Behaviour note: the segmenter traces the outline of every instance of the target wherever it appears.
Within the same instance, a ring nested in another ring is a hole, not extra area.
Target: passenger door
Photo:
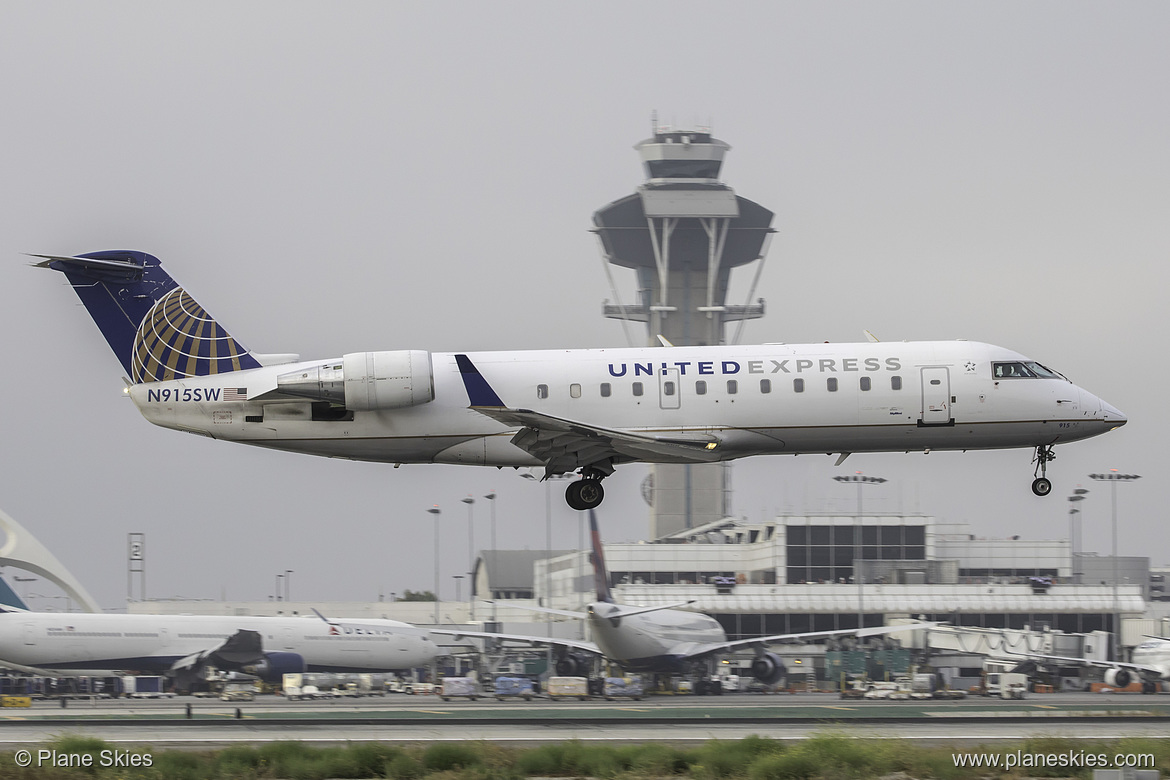
[[[948,367],[923,367],[921,371],[922,401],[922,410],[920,423],[924,425],[945,425],[951,423],[950,402],[949,371]]]

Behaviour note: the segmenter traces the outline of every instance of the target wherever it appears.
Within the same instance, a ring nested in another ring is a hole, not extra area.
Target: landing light
[[[714,449],[718,446],[716,442],[711,442],[706,445],[706,449],[708,450],[712,450]]]

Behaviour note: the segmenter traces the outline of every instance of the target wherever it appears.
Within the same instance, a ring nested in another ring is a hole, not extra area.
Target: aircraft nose
[[[1101,412],[1104,422],[1111,423],[1116,427],[1124,426],[1128,421],[1126,415],[1116,408],[1102,400],[1101,402]]]

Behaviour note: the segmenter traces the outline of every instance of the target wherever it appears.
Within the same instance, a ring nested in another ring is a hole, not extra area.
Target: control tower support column
[[[726,343],[725,325],[764,316],[764,301],[751,302],[769,244],[773,212],[740,196],[718,179],[723,159],[730,146],[703,129],[679,131],[655,126],[653,137],[637,144],[647,180],[637,191],[596,211],[593,218],[605,262],[636,270],[637,291],[626,305],[608,270],[616,304],[605,303],[604,316],[646,324],[649,345],[660,345],[659,336],[675,346],[706,346]],[[659,464],[653,466],[643,493],[652,507],[650,535],[655,538],[725,517],[729,509],[728,464],[693,465]],[[731,270],[759,260],[745,303],[737,305],[726,302]],[[683,407],[695,388],[684,384],[680,389]]]

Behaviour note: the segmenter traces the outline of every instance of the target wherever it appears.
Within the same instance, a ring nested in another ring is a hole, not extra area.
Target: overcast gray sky
[[[781,511],[854,511],[855,493],[830,477],[858,469],[892,480],[869,494],[867,508],[969,521],[978,535],[1065,538],[1069,493],[1085,484],[1086,547],[1109,552],[1109,493],[1084,475],[1114,467],[1146,477],[1120,489],[1121,551],[1170,563],[1161,480],[1168,478],[1166,300],[1170,279],[1170,5],[1154,2],[819,3],[589,2],[560,3],[0,2],[0,321],[6,377],[0,384],[0,507],[34,531],[108,608],[124,604],[126,532],[148,533],[148,595],[263,600],[291,568],[293,598],[360,599],[432,586],[430,504],[442,506],[444,595],[467,560],[465,496],[498,491],[500,546],[545,546],[544,487],[491,468],[360,464],[247,448],[152,427],[122,395],[122,369],[60,275],[28,268],[22,253],[139,249],[159,256],[174,277],[251,349],[315,358],[378,349],[478,350],[624,345],[621,325],[599,315],[609,291],[589,221],[594,209],[632,192],[643,178],[633,144],[649,135],[651,109],[678,125],[713,122],[715,135],[732,145],[723,176],[739,193],[775,211],[777,231],[759,289],[770,313],[745,328],[744,342],[858,341],[866,328],[884,340],[970,338],[1013,348],[1057,369],[1131,416],[1124,430],[1057,449],[1051,497],[1032,497],[1030,451],[856,455],[840,470],[825,456],[755,458],[734,465],[734,511],[755,521]],[[608,480],[602,531],[610,541],[641,539],[648,513],[637,489],[647,470],[635,464]],[[578,524],[553,487],[553,547],[575,546]],[[487,541],[487,502],[475,504],[477,541]]]

